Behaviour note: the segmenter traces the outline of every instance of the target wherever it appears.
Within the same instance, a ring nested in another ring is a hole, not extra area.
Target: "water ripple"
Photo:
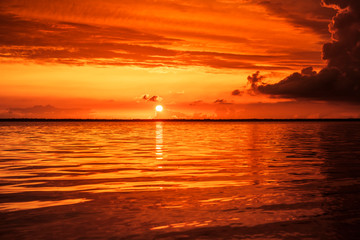
[[[0,210],[3,239],[28,239],[30,231],[34,239],[46,239],[42,231],[56,233],[55,239],[73,238],[96,236],[106,231],[107,237],[132,239],[173,238],[234,238],[265,239],[271,235],[275,239],[284,239],[288,237],[302,237],[312,239],[337,239],[328,236],[349,236],[332,227],[340,218],[349,228],[355,225],[360,213],[358,209],[360,186],[360,123],[356,122],[279,122],[259,123],[247,122],[41,122],[1,122],[0,127],[0,188]],[[224,231],[221,236],[216,231]]]

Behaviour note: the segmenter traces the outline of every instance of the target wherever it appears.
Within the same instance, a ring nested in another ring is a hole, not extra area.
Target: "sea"
[[[153,239],[349,239],[360,239],[360,121],[333,121],[0,121],[0,239]]]

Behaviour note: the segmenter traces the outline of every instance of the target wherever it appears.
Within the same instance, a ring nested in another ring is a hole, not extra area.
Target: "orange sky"
[[[69,118],[154,118],[154,106],[161,103],[164,107],[163,118],[274,118],[313,117],[360,117],[358,106],[353,104],[275,97],[251,91],[247,77],[259,70],[264,82],[275,83],[292,73],[311,66],[317,71],[327,64],[322,58],[322,45],[332,39],[327,27],[335,13],[334,9],[321,7],[320,0],[292,1],[228,0],[186,0],[182,1],[168,0],[121,0],[89,0],[85,1],[65,0],[0,1],[0,71],[2,76],[0,83],[0,118],[22,117]],[[242,94],[231,94],[235,90]]]

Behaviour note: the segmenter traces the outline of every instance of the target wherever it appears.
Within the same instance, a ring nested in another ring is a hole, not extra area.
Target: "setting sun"
[[[163,110],[163,106],[161,105],[157,105],[156,108],[155,108],[157,112],[162,112]]]

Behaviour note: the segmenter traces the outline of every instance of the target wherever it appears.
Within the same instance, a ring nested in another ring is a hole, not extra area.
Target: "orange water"
[[[323,239],[346,239],[359,233],[356,227],[360,222],[360,128],[360,122],[42,122],[1,122],[0,130],[0,239],[7,239]]]

